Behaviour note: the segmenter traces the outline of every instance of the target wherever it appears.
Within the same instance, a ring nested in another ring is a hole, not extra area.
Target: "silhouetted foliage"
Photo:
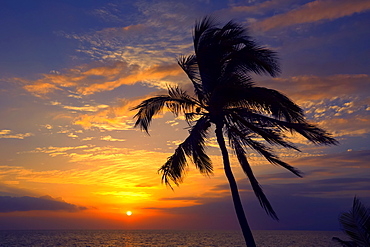
[[[355,197],[353,203],[352,209],[350,211],[340,214],[339,221],[342,227],[342,229],[346,234],[353,241],[344,241],[336,237],[333,237],[333,241],[337,242],[346,247],[370,247],[370,208],[366,208],[359,199]]]
[[[268,145],[275,145],[300,151],[294,144],[285,140],[284,132],[298,133],[315,144],[336,144],[335,140],[328,133],[306,121],[302,109],[287,97],[276,90],[256,86],[249,74],[253,73],[274,76],[278,75],[280,71],[278,60],[275,52],[256,44],[248,34],[247,29],[232,21],[220,28],[211,17],[206,17],[195,25],[193,36],[195,54],[179,57],[178,63],[187,75],[194,86],[195,97],[177,87],[168,87],[168,94],[156,96],[146,100],[134,108],[137,112],[135,125],[147,132],[153,116],[166,108],[175,115],[184,114],[190,127],[189,136],[178,147],[173,154],[159,170],[162,175],[162,181],[171,187],[171,182],[177,185],[183,181],[189,158],[202,173],[207,175],[212,173],[212,164],[204,149],[210,130],[211,124],[215,126],[216,137],[222,153],[225,172],[229,182],[235,208],[246,242],[248,246],[255,246],[253,237],[244,214],[236,183],[231,168],[225,141],[226,137],[250,183],[261,205],[272,218],[277,219],[276,214],[253,173],[248,160],[248,149],[254,150],[273,164],[283,167],[296,175],[301,176],[300,171],[279,159]],[[265,142],[260,141],[261,137]]]

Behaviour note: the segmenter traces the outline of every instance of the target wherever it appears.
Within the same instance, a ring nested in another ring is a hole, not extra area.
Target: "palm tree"
[[[267,159],[270,163],[284,167],[297,176],[301,176],[298,170],[279,159],[268,145],[277,145],[287,148],[298,150],[296,146],[284,140],[286,131],[295,132],[300,134],[315,144],[335,144],[336,142],[327,132],[307,122],[304,117],[302,109],[278,91],[262,87],[256,87],[249,73],[264,74],[276,76],[280,71],[276,55],[273,51],[257,45],[247,34],[247,30],[240,25],[232,21],[220,28],[211,17],[207,17],[196,23],[193,36],[195,54],[178,58],[178,63],[187,75],[194,86],[194,92],[193,96],[178,87],[168,87],[168,94],[149,98],[132,109],[137,110],[135,127],[139,126],[143,130],[147,132],[153,116],[166,109],[178,116],[183,113],[189,126],[189,136],[177,148],[174,153],[159,170],[162,175],[162,182],[171,187],[171,182],[177,185],[183,181],[185,170],[188,164],[187,156],[202,174],[211,174],[213,170],[211,161],[205,152],[205,146],[211,130],[211,126],[215,126],[215,134],[222,154],[224,170],[229,183],[236,213],[247,245],[251,247],[256,246],[250,229],[246,219],[238,191],[237,184],[231,169],[228,151],[225,140],[225,135],[228,141],[249,181],[261,205],[272,218],[277,219],[277,216],[254,175],[248,160],[248,149],[254,150]]]
[[[357,197],[354,197],[352,209],[348,212],[342,213],[339,218],[340,223],[344,232],[350,237],[352,241],[344,241],[334,236],[332,240],[346,247],[370,247],[370,208],[366,208]]]

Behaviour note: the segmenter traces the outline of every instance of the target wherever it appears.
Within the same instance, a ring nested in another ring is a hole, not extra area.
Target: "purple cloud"
[[[0,196],[0,213],[4,213],[20,211],[44,210],[53,211],[61,211],[76,212],[82,210],[86,210],[87,208],[68,203],[61,200],[57,200],[49,196],[37,197],[24,196],[22,197]]]

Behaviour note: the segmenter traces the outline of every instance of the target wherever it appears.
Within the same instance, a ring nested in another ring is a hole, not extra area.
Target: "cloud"
[[[248,191],[240,192],[245,213],[248,221],[252,229],[259,230],[338,230],[338,225],[337,218],[339,213],[345,210],[350,206],[353,197],[349,198],[314,198],[291,194],[290,189],[293,185],[284,185],[277,187],[265,186],[263,187],[271,203],[279,218],[279,221],[275,221],[268,216],[260,206],[257,199],[254,197],[253,192]],[[193,229],[209,228],[218,230],[231,229],[240,230],[230,193],[222,197],[212,198],[203,197],[200,204],[182,207],[164,208],[156,208],[154,209],[178,216],[183,216],[191,222]],[[184,226],[189,222],[183,221]],[[298,189],[302,187],[297,184]]]
[[[133,128],[133,120],[132,118],[134,114],[130,109],[140,102],[135,101],[129,101],[125,100],[118,106],[113,106],[103,110],[101,110],[93,114],[83,114],[76,117],[73,123],[81,126],[85,129],[97,128],[103,130],[127,130]]]
[[[113,137],[109,135],[107,136],[103,136],[102,135],[101,140],[114,142],[118,141],[120,142],[127,141],[124,139],[113,138]]]
[[[36,96],[39,96],[47,94],[53,92],[57,90],[61,90],[62,89],[53,84],[42,80],[39,80],[29,85],[25,85],[24,88],[24,89],[33,94]],[[29,82],[23,79],[16,79],[21,82],[27,83]],[[45,75],[45,79],[47,80],[47,78]]]
[[[119,10],[114,4],[110,3],[109,3],[107,7],[103,7],[90,11],[90,15],[91,14],[101,19],[106,22],[111,22],[120,23],[122,22],[122,18],[121,20],[120,15],[122,15]]]
[[[107,108],[110,106],[106,105],[100,105],[94,106],[86,104],[86,105],[80,107],[72,106],[63,106],[64,109],[72,110],[76,111],[80,111],[95,112],[100,110],[101,109]]]
[[[366,0],[354,0],[350,1],[344,0],[317,0],[308,3],[296,9],[294,9],[286,13],[273,16],[262,21],[256,24],[260,28],[265,31],[272,29],[278,28],[282,28],[288,26],[299,24],[310,23],[321,21],[335,20],[336,19],[347,16],[350,16],[356,13],[364,12],[370,10],[370,2]]]
[[[171,197],[159,198],[159,200],[168,201],[174,201],[172,200],[179,201],[198,201],[201,199],[198,197],[193,197],[190,196],[186,197]]]
[[[349,208],[355,194],[366,202],[370,202],[369,173],[369,166],[370,150],[364,150],[301,158],[291,162],[291,164],[305,171],[304,178],[298,178],[286,171],[273,172],[271,169],[267,170],[260,166],[254,167],[255,174],[265,193],[278,215],[280,221],[276,222],[269,218],[260,206],[252,191],[247,178],[238,179],[238,186],[248,220],[253,229],[308,230],[338,230],[338,215]],[[197,203],[180,207],[177,205],[155,209],[168,213],[178,215],[184,215],[188,218],[196,217],[198,223],[195,227],[203,227],[211,225],[216,229],[239,228],[234,211],[228,183],[220,183],[197,197],[185,197],[177,196],[160,198],[167,202],[174,201],[193,201]]]
[[[335,74],[337,75],[324,76],[306,75],[302,75],[286,78],[275,78],[264,83],[267,87],[274,88],[285,93],[291,98],[303,101],[304,100],[321,100],[325,98],[331,98],[345,95],[346,96],[353,94],[366,95],[366,92],[370,90],[370,83],[369,85],[370,76],[366,74]]]
[[[249,15],[261,15],[273,10],[274,11],[284,9],[288,6],[290,6],[297,1],[291,0],[280,0],[278,1],[268,0],[252,5],[234,5],[226,9],[215,11],[215,16],[227,16],[228,20],[232,15],[233,17],[238,16],[242,16],[244,17],[246,13]],[[253,1],[248,1],[251,2],[255,2]]]
[[[133,129],[134,123],[133,117],[136,113],[130,109],[138,105],[144,100],[150,97],[167,93],[163,90],[159,90],[143,96],[134,98],[121,100],[119,104],[114,106],[109,107],[105,109],[102,109],[97,112],[90,114],[83,114],[76,117],[73,123],[76,125],[79,125],[86,129],[97,128],[102,130],[106,130],[110,131],[115,130],[128,130]]]
[[[20,166],[0,166],[0,174],[2,181],[13,181],[15,180],[24,182],[69,184],[93,185],[98,183],[102,185],[112,186],[116,188],[125,188],[130,187],[135,188],[136,184],[142,184],[145,180],[147,184],[152,182],[158,184],[160,179],[157,173],[158,166],[164,162],[169,155],[168,153],[155,152],[143,150],[137,150],[126,148],[117,148],[110,146],[105,146],[101,147],[92,145],[82,145],[74,147],[53,147],[37,148],[29,152],[31,154],[45,154],[53,158],[48,162],[54,162],[60,158],[67,158],[69,162],[74,163],[73,169],[61,170],[57,169],[47,170],[28,169]]]
[[[4,130],[0,130],[0,139],[4,138],[5,139],[23,139],[27,137],[33,136],[33,134],[31,133],[26,133],[22,134],[24,133],[13,134],[11,130],[5,129]]]
[[[143,24],[138,24],[134,25],[131,25],[123,27],[106,28],[96,32],[95,35],[102,36],[106,38],[126,38],[126,40],[128,36],[135,36],[148,31],[148,26],[147,26]]]
[[[180,67],[176,64],[172,64],[168,65],[156,65],[149,68],[143,69],[129,75],[120,77],[115,80],[99,83],[95,83],[90,85],[86,87],[81,87],[77,89],[77,92],[83,95],[93,94],[97,92],[105,91],[109,91],[114,89],[122,85],[132,85],[139,82],[144,82],[154,86],[159,86],[157,87],[165,88],[168,83],[167,81],[161,82],[163,80],[167,77],[172,76],[176,76],[183,72]]]
[[[164,63],[171,63],[181,54],[187,54],[192,49],[191,30],[195,20],[204,14],[204,10],[200,9],[200,4],[195,2],[190,3],[183,1],[137,1],[133,4],[125,3],[121,2],[94,10],[93,14],[109,22],[115,22],[114,25],[108,24],[108,28],[99,29],[77,34],[75,33],[57,32],[61,36],[79,41],[80,45],[77,51],[82,53],[95,60],[124,60],[131,64],[135,64],[151,66]],[[126,12],[128,5],[133,11]]]
[[[103,192],[97,192],[94,194],[101,195],[106,195],[118,197],[126,198],[136,198],[139,200],[140,200],[151,197],[149,196],[151,195],[145,192],[137,192],[119,191],[107,191]]]
[[[370,133],[370,116],[362,115],[354,115],[354,116],[343,118],[331,118],[325,119],[319,122],[320,126],[324,126],[328,131],[332,132],[334,136],[339,137],[344,137],[342,136],[351,137],[352,136],[365,137],[363,136]]]
[[[172,83],[167,78],[179,76],[184,76],[182,70],[176,63],[170,64],[159,64],[148,67],[146,66],[141,67],[137,65],[130,65],[126,62],[122,61],[115,62],[95,63],[82,65],[71,69],[67,69],[63,72],[59,74],[42,74],[41,78],[36,80],[28,80],[20,78],[13,78],[13,80],[25,84],[23,88],[34,95],[39,97],[43,97],[58,90],[64,91],[70,93],[70,91],[78,95],[90,95],[100,92],[113,90],[123,85],[132,85],[140,82],[165,89],[167,85]],[[92,107],[89,105],[80,108],[74,107],[68,107],[73,110],[95,111],[97,107]],[[102,105],[97,108],[105,108],[106,106]]]
[[[11,196],[15,197],[20,196],[26,196],[24,195],[31,196],[36,196],[37,194],[25,189],[17,188],[18,183],[19,185],[19,180],[13,177],[14,178],[7,177],[7,172],[12,169],[11,168],[8,170],[4,167],[0,167],[0,176],[1,180],[0,185],[0,196]]]
[[[369,81],[370,77],[366,74],[336,74],[338,75],[323,76],[304,75],[286,78],[276,78],[260,83],[264,86],[276,89],[285,94],[303,108],[309,120],[314,120],[320,126],[334,134],[336,137],[345,136],[360,136],[364,134],[370,133],[369,121],[370,99],[367,94],[370,89]]]
[[[75,212],[88,209],[85,207],[78,206],[68,203],[67,203],[62,200],[58,200],[53,198],[49,196],[38,197],[34,197],[26,196],[22,197],[0,196],[0,213],[14,212],[19,211],[31,211],[35,210],[62,211]]]
[[[323,156],[307,157],[301,158],[295,161],[296,164],[302,163],[305,165],[313,167],[329,167],[328,169],[338,168],[337,169],[338,172],[340,168],[350,168],[353,172],[360,171],[354,168],[365,168],[366,170],[370,168],[370,165],[368,161],[370,158],[370,150],[362,150],[360,151],[351,151],[339,153],[332,154],[328,154]]]
[[[62,155],[60,154],[64,155],[68,154],[69,151],[84,150],[94,147],[93,145],[82,145],[80,146],[60,147],[56,147],[52,146],[41,148],[36,148],[35,150],[29,151],[27,152],[30,153],[45,153],[50,155],[51,156]]]

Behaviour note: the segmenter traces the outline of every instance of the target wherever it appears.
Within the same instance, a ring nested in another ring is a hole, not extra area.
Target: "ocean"
[[[0,232],[0,246],[3,247],[33,246],[38,247],[50,247],[54,246],[77,247],[119,247],[170,246],[195,247],[197,246],[222,247],[245,246],[241,232],[237,231],[191,231],[163,230],[25,230],[21,231],[9,230],[4,230]],[[264,247],[322,247],[341,246],[331,241],[333,236],[345,238],[343,233],[330,231],[253,231],[257,246]]]

